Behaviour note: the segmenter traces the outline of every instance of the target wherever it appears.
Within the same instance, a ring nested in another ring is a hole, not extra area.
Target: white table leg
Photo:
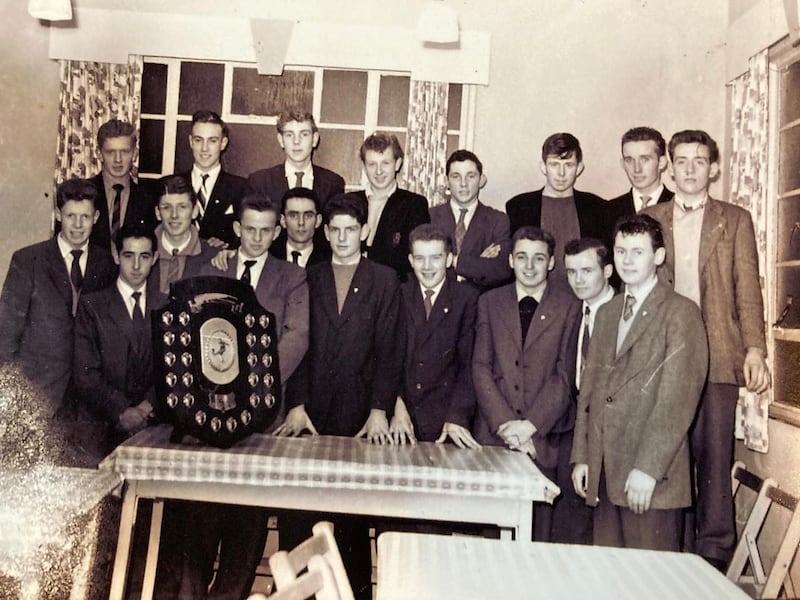
[[[144,575],[141,600],[152,600],[160,542],[160,535],[163,518],[164,500],[156,497],[153,501],[152,515],[147,554]]]
[[[125,593],[125,588],[127,581],[127,574],[130,557],[133,531],[135,524],[138,505],[138,499],[136,491],[136,482],[126,482],[123,493],[123,503],[121,513],[119,531],[110,592],[110,600],[123,600]]]

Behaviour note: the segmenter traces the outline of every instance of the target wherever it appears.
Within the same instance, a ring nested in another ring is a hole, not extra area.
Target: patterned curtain
[[[408,121],[408,132],[404,172],[407,188],[426,197],[431,205],[445,203],[446,180],[445,171],[447,144],[448,82],[412,81],[411,85]]]
[[[130,56],[127,64],[113,64],[64,60],[60,61],[61,90],[60,95],[61,110],[56,160],[55,179],[56,184],[74,176],[86,178],[91,177],[100,171],[100,162],[97,155],[96,135],[100,125],[113,118],[128,121],[138,130],[140,122],[140,100],[143,62],[141,56]]]
[[[767,218],[769,211],[767,194],[768,154],[768,51],[764,50],[749,59],[749,70],[730,83],[731,104],[732,108],[730,173],[731,187],[730,201],[750,211],[754,222],[762,281],[762,289],[769,289],[763,284],[767,271]]]

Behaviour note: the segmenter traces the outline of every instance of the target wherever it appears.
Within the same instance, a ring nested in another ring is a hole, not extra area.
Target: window
[[[409,104],[410,76],[404,73],[313,68],[287,68],[281,76],[258,75],[254,64],[203,62],[146,57],[143,72],[141,134],[139,172],[141,177],[154,178],[167,173],[188,171],[193,163],[188,142],[192,114],[201,108],[218,112],[230,128],[230,144],[222,159],[226,170],[242,176],[283,161],[283,154],[275,138],[276,117],[284,106],[297,106],[314,113],[322,139],[314,155],[314,162],[341,174],[350,190],[361,187],[361,166],[358,151],[365,136],[376,130],[395,133],[405,149]],[[448,153],[467,144],[467,116],[473,113],[463,100],[466,86],[451,83],[449,91],[448,130]]]

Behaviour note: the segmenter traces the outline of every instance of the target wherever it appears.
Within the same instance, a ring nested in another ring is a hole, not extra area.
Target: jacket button
[[[516,411],[514,411],[518,414],[516,415],[522,415],[522,410],[520,409],[516,409]]]
[[[514,390],[517,391],[519,390],[519,386],[515,384],[514,386]]]
[[[422,389],[422,384],[418,383],[415,385],[415,389],[420,390]]]
[[[609,396],[609,397],[606,398],[606,402],[608,403],[612,403],[613,402],[613,398]]]
[[[519,366],[519,361],[517,360],[515,360],[515,366]]]

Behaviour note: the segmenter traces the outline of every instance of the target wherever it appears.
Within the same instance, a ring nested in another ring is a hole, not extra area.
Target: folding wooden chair
[[[315,524],[312,529],[314,535],[290,551],[278,551],[269,558],[270,569],[278,592],[270,596],[269,600],[304,599],[314,594],[318,600],[353,600],[354,596],[333,533],[333,523],[324,521]],[[318,583],[320,587],[314,591]],[[309,590],[314,590],[303,596]],[[281,595],[286,592],[286,596]]]
[[[741,485],[755,491],[758,495],[743,529],[726,575],[754,598],[777,598],[785,583],[789,597],[797,597],[791,580],[785,580],[800,541],[800,504],[797,498],[779,489],[777,483],[771,478],[763,479],[748,471],[743,463],[736,461],[732,471],[733,491],[735,495]],[[774,503],[790,511],[792,514],[770,571],[766,575],[757,542],[758,537],[770,508]],[[749,565],[749,574],[744,573]]]

